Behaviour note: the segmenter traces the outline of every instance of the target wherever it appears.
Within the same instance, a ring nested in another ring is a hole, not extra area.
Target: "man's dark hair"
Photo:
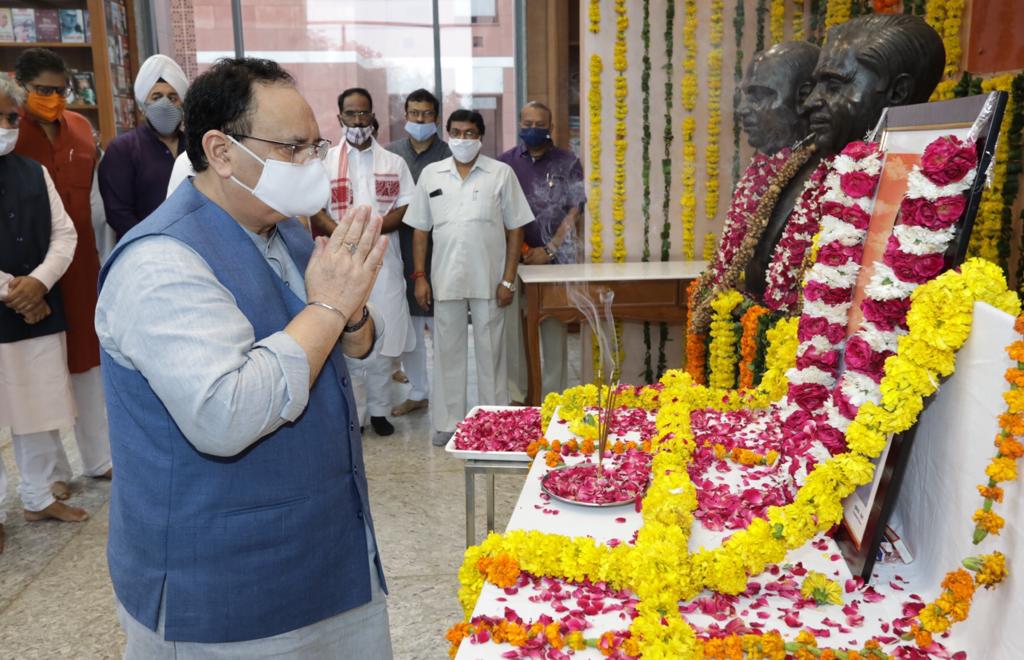
[[[451,113],[446,124],[446,130],[450,132],[452,123],[455,122],[470,122],[475,124],[481,137],[485,134],[485,129],[483,117],[480,113],[474,110],[466,109],[458,109]]]
[[[354,87],[345,90],[339,95],[337,100],[339,111],[342,111],[345,99],[356,94],[364,96],[368,100],[371,112],[373,109],[373,101],[369,91],[364,88],[358,87]]]
[[[417,102],[421,103],[428,102],[432,104],[436,115],[440,113],[439,101],[434,94],[425,89],[421,88],[414,91],[407,96],[404,106],[404,111],[408,111],[409,102]]]
[[[274,61],[254,58],[224,58],[217,61],[213,67],[196,78],[189,88],[184,105],[184,121],[187,154],[196,173],[207,170],[208,164],[202,145],[203,136],[210,130],[219,130],[232,135],[248,134],[252,129],[254,84],[295,84],[292,76]]]
[[[829,41],[860,34],[864,43],[858,58],[863,63],[879,74],[909,74],[913,81],[913,91],[907,104],[926,103],[942,77],[945,60],[945,49],[940,35],[919,15],[901,14],[874,14],[857,18],[832,28],[828,37]]]
[[[17,81],[23,84],[28,83],[44,73],[50,72],[67,75],[67,67],[63,59],[52,50],[44,48],[29,48],[21,53],[18,57],[15,64],[15,76]]]

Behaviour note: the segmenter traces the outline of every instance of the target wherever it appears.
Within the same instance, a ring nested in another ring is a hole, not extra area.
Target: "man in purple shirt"
[[[522,261],[525,265],[581,262],[583,246],[580,236],[585,198],[583,171],[579,159],[570,151],[556,147],[551,140],[552,112],[544,104],[531,100],[520,111],[520,144],[500,155],[499,160],[509,165],[514,171],[531,207],[536,219],[525,227],[525,250]],[[549,318],[541,323],[542,385],[543,394],[567,388],[567,335],[565,326],[559,320]],[[507,348],[509,359],[509,393],[513,401],[525,401],[526,374],[519,304],[514,302],[505,321]]]
[[[187,78],[179,66],[166,55],[154,55],[141,66],[135,84],[136,99],[146,118],[138,127],[117,137],[110,143],[98,169],[98,181],[108,224],[113,228],[119,240],[125,233],[152,213],[166,199],[168,184],[176,157],[186,149],[181,126],[183,113],[182,106],[187,89]]]

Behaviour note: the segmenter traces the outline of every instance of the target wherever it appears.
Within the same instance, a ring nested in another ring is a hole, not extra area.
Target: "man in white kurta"
[[[433,303],[435,319],[433,384],[431,413],[435,446],[445,444],[467,412],[468,311],[472,318],[479,405],[508,405],[507,360],[503,338],[504,310],[513,300],[524,226],[534,219],[527,200],[510,166],[478,153],[484,129],[482,117],[475,111],[459,110],[452,114],[447,124],[453,156],[425,167],[403,222],[417,230],[414,249],[415,271],[422,271],[426,258],[427,232],[433,231],[431,285],[423,278],[416,278],[417,298],[425,308]]]
[[[402,158],[384,149],[372,136],[372,101],[365,90],[354,88],[341,93],[339,120],[344,130],[344,143],[329,150],[325,165],[331,180],[331,200],[327,210],[330,220],[322,229],[328,229],[349,207],[369,205],[384,218],[382,232],[389,240],[383,264],[369,299],[386,324],[383,339],[376,344],[372,353],[365,360],[347,359],[358,405],[360,424],[364,426],[367,415],[377,435],[390,435],[395,430],[386,417],[392,409],[391,382],[393,359],[415,347],[415,336],[406,298],[406,286],[397,230],[414,191],[414,183],[408,167]],[[314,217],[314,224],[324,225],[323,218]]]
[[[0,428],[12,429],[14,453],[21,477],[18,492],[28,521],[51,518],[78,522],[88,517],[85,511],[57,501],[51,492],[50,479],[64,455],[59,429],[73,426],[76,412],[67,363],[67,348],[63,322],[54,324],[53,311],[47,297],[71,263],[78,236],[47,170],[35,162],[11,152],[17,139],[18,125],[17,105],[23,95],[8,80],[0,81],[0,204],[5,212],[0,239],[8,243],[0,253],[7,255],[0,263],[0,301],[4,306],[2,336],[39,335],[12,341],[0,341]],[[8,478],[0,460],[0,553],[4,545],[5,498]],[[33,249],[21,247],[36,241],[47,248],[35,263],[24,263]],[[41,197],[40,204],[23,208],[22,200]],[[53,332],[41,324],[49,317]]]

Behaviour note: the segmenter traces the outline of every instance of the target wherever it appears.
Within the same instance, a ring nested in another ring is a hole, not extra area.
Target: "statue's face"
[[[883,109],[889,105],[886,82],[881,75],[858,60],[859,45],[857,35],[849,33],[824,46],[812,78],[814,86],[803,105],[809,121],[810,131],[815,134],[815,142],[821,154],[836,154],[851,142],[863,139],[868,131],[875,127]]]
[[[804,136],[806,124],[797,111],[797,90],[804,81],[793,80],[792,67],[781,65],[778,60],[768,57],[759,57],[750,64],[741,85],[742,96],[737,112],[750,146],[763,153],[773,154]]]

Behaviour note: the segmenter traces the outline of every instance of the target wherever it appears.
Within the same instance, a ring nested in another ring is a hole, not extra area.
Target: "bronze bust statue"
[[[762,153],[770,155],[794,144],[808,134],[807,116],[801,114],[800,106],[810,92],[812,85],[811,80],[820,52],[818,47],[808,41],[791,41],[779,43],[764,51],[755,54],[747,68],[741,84],[742,97],[736,111],[750,146]]]
[[[862,139],[877,123],[885,107],[926,102],[941,78],[945,60],[944,46],[938,33],[920,17],[906,14],[875,14],[856,18],[831,29],[812,76],[813,87],[803,102],[802,111],[806,115],[818,152],[788,184],[779,199],[762,237],[746,267],[744,289],[754,300],[763,301],[768,268],[794,205],[806,182],[818,164],[819,158],[836,154],[850,142]]]
[[[808,135],[807,118],[800,113],[801,103],[810,91],[812,74],[819,56],[819,47],[805,41],[792,41],[777,44],[755,55],[746,70],[740,89],[742,98],[736,112],[749,142],[759,153],[750,163],[736,187],[736,193],[724,222],[721,241],[714,259],[702,275],[691,303],[689,330],[696,333],[705,333],[711,319],[711,302],[719,292],[737,288],[745,267],[767,224],[767,217],[778,199],[781,188],[799,169],[812,152],[805,147],[795,154],[789,149]],[[727,236],[743,236],[741,243],[727,242]],[[750,188],[752,181],[759,181],[757,190]],[[767,183],[760,181],[769,171],[770,177]]]

